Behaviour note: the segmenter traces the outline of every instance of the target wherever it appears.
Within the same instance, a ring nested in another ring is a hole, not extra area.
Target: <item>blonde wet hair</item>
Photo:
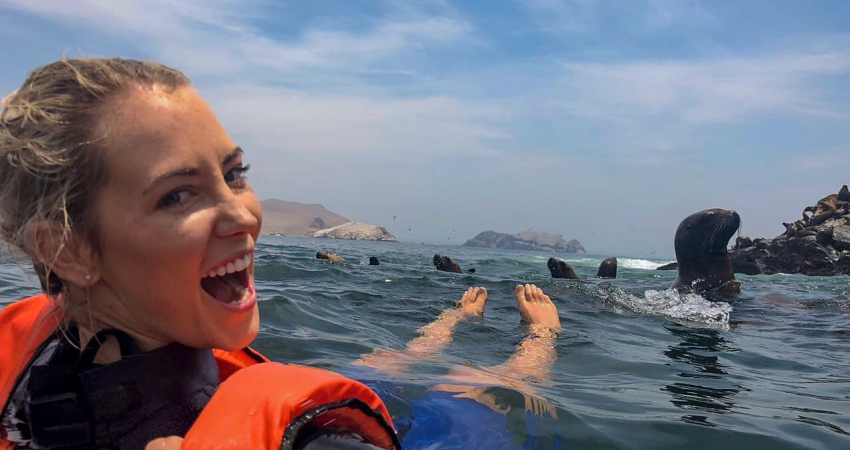
[[[156,87],[171,91],[190,84],[190,80],[182,73],[159,63],[115,58],[68,58],[59,61],[40,67],[31,72],[20,88],[3,99],[0,114],[0,238],[29,257],[45,293],[54,298],[67,290],[68,286],[52,269],[52,258],[39,255],[31,240],[34,227],[45,222],[57,225],[61,232],[59,249],[73,236],[85,238],[95,252],[99,252],[97,218],[92,212],[96,198],[108,178],[102,156],[105,143],[115,139],[107,140],[101,120],[121,94],[134,87]]]

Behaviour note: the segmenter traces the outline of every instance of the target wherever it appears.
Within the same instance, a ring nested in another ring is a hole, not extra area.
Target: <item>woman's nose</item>
[[[257,230],[259,223],[259,219],[248,207],[242,196],[231,192],[217,205],[220,211],[219,218],[215,228],[216,235],[220,237],[227,237],[242,234],[254,234]]]

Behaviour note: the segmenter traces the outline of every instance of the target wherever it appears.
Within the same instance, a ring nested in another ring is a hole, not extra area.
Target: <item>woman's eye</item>
[[[250,164],[246,166],[242,166],[235,168],[230,171],[225,175],[225,179],[226,183],[230,184],[243,182],[247,179],[246,175],[250,168]]]
[[[189,190],[182,188],[171,192],[165,195],[158,203],[157,207],[163,209],[177,206],[184,202],[189,194]]]

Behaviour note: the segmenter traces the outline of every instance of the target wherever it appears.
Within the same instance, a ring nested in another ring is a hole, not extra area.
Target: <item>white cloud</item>
[[[693,125],[715,123],[739,123],[767,113],[786,113],[837,118],[847,118],[847,108],[830,101],[828,92],[820,91],[818,82],[821,78],[850,73],[850,55],[843,53],[822,53],[746,58],[728,58],[715,60],[662,62],[655,61],[613,64],[579,63],[564,63],[563,86],[566,90],[560,98],[561,103],[570,113],[584,117],[639,121],[666,119]]]
[[[231,131],[251,138],[263,148],[327,154],[349,153],[426,152],[433,154],[487,152],[485,141],[508,137],[493,124],[502,120],[502,114],[497,108],[446,96],[425,94],[402,98],[387,97],[375,82],[354,80],[346,74],[402,72],[382,66],[382,62],[396,55],[410,53],[425,48],[472,43],[472,25],[458,18],[420,14],[409,8],[384,20],[370,20],[367,27],[357,32],[315,26],[306,28],[295,37],[281,40],[255,30],[243,19],[261,13],[234,0],[131,1],[85,0],[70,2],[63,0],[0,0],[0,5],[26,11],[61,23],[82,26],[115,36],[186,72],[197,81]],[[315,79],[322,79],[321,89],[273,87],[252,80],[274,80],[273,85],[309,85]]]
[[[249,6],[234,0],[184,0],[178,1],[156,0],[141,1],[81,0],[70,2],[63,0],[0,0],[0,5],[25,11],[67,24],[71,23],[115,35],[160,59],[179,66],[186,71],[195,74],[245,72],[258,68],[286,71],[323,68],[339,71],[358,71],[399,52],[471,41],[472,26],[461,19],[429,16],[412,16],[383,20],[361,34],[325,28],[309,28],[299,37],[290,41],[277,40],[254,30],[244,19],[252,14]]]
[[[242,84],[207,90],[202,92],[231,133],[248,137],[265,151],[277,157],[296,154],[329,155],[357,154],[359,159],[376,153],[378,158],[395,157],[430,158],[448,155],[493,153],[484,143],[493,139],[503,140],[511,137],[498,129],[505,118],[504,112],[497,107],[473,104],[448,97],[404,98],[377,99],[368,97],[323,95],[285,88],[255,86]]]
[[[718,23],[718,19],[706,8],[697,0],[645,0],[647,9],[646,16],[646,25],[651,28],[663,28],[683,25],[702,24],[714,24]]]
[[[598,0],[517,0],[521,5],[529,10],[536,19],[543,32],[558,34],[563,33],[584,33],[594,29],[594,15]]]
[[[831,172],[835,172],[841,175],[845,174],[846,169],[850,164],[850,144],[844,144],[825,151],[789,159],[786,164],[786,169],[792,171],[798,171],[802,170],[822,174]],[[848,182],[845,178],[842,182]]]
[[[697,0],[526,0],[514,0],[531,13],[537,22],[540,31],[552,34],[582,34],[595,32],[599,29],[611,26],[609,19],[612,11],[619,11],[625,14],[632,23],[650,30],[673,27],[713,24],[717,24],[717,18]],[[619,21],[617,26],[623,26]]]

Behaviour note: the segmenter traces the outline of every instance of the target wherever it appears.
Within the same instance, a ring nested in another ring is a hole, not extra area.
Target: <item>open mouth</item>
[[[243,257],[227,263],[209,272],[205,277],[201,279],[201,287],[208,294],[215,299],[223,303],[232,304],[239,304],[247,300],[251,295],[249,271],[252,255],[249,253]]]

